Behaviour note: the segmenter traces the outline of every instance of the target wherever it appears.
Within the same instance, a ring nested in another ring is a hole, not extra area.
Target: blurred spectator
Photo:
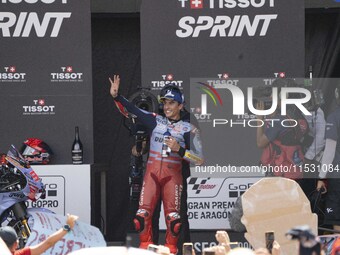
[[[218,244],[220,247],[224,247],[225,253],[228,253],[231,249],[229,243],[230,245],[230,239],[228,233],[225,231],[217,231],[215,235],[216,241],[217,239]]]
[[[281,108],[280,100],[277,100],[276,111],[270,115],[266,116],[265,123],[263,126],[264,115],[257,116],[258,121],[257,136],[257,147],[264,149],[261,158],[261,165],[270,170],[276,168],[274,172],[266,171],[267,175],[272,176],[280,176],[295,180],[302,179],[303,173],[300,168],[303,164],[304,158],[302,150],[301,141],[303,137],[308,131],[308,124],[301,112],[295,105],[287,105],[287,115],[285,116],[280,113]],[[262,99],[258,101],[256,109],[260,110],[264,110],[271,107],[274,102],[272,92],[271,93],[272,88],[268,88],[263,93]],[[273,88],[278,88],[277,95],[274,95],[274,98],[281,94],[281,88],[287,86],[287,83],[292,83],[291,79],[278,79],[273,82]],[[289,169],[285,172],[283,168]],[[281,124],[284,120],[285,125]],[[270,121],[274,119],[277,121]]]
[[[308,109],[312,115],[304,115],[308,123],[309,131],[307,135],[305,136],[302,144],[303,148],[304,156],[304,178],[300,181],[300,185],[306,195],[312,203],[312,195],[315,190],[315,187],[318,176],[317,175],[317,168],[320,163],[323,153],[325,146],[325,133],[326,123],[324,113],[320,106],[319,99],[315,98],[318,93],[312,93],[312,99],[310,104],[308,104]]]
[[[72,230],[78,217],[78,216],[68,214],[67,216],[66,225],[65,225],[42,242],[34,246],[24,247],[23,249],[17,250],[18,246],[18,237],[13,227],[7,226],[0,228],[0,236],[6,244],[10,251],[14,255],[40,255],[53,246],[60,240],[69,232]]]
[[[255,255],[254,251],[250,249],[246,248],[236,248],[232,250],[227,254],[230,255]]]
[[[340,85],[337,85],[335,91],[335,95],[337,106],[335,110],[328,116],[326,126],[326,134],[325,132],[326,143],[323,157],[322,159],[321,170],[319,174],[319,180],[317,184],[317,188],[318,190],[322,188],[327,191],[324,179],[325,179],[327,175],[328,181],[328,193],[326,197],[326,201],[325,224],[331,224],[335,230],[340,230],[340,180],[339,176],[340,158],[340,141],[339,143],[340,135]]]
[[[9,255],[11,254],[7,246],[1,238],[0,239],[0,254],[3,255]]]

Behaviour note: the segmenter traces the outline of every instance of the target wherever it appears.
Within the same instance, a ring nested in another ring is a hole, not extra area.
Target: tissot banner
[[[186,108],[195,115],[202,131],[203,150],[206,162],[218,162],[222,160],[224,166],[230,164],[236,167],[245,166],[258,166],[261,150],[256,145],[256,128],[233,126],[231,130],[223,126],[205,129],[213,115],[197,113],[202,111],[202,94],[212,94],[206,89],[205,84],[223,84],[236,85],[238,78],[261,78],[262,83],[274,78],[304,77],[304,1],[286,0],[152,0],[142,1],[141,16],[142,56],[142,76],[143,86],[149,88],[157,94],[166,84],[172,84],[184,89],[186,100]],[[230,228],[228,219],[233,208],[236,198],[262,175],[246,175],[241,178],[230,178],[234,175],[201,175],[194,172],[188,184],[188,211],[191,229],[209,229]],[[219,98],[215,103],[218,107],[223,100],[224,119],[234,107],[229,94],[225,94],[230,98]],[[217,140],[223,147],[208,147]],[[247,119],[249,113],[244,113],[240,118]],[[200,83],[201,77],[210,77]],[[217,129],[225,134],[220,137]],[[196,95],[197,99],[194,105],[191,99],[195,100]],[[246,86],[253,87],[252,82]],[[208,111],[213,108],[209,104]]]
[[[273,77],[281,72],[285,72],[288,77],[304,77],[304,1],[286,0],[166,0],[149,0],[142,2],[141,13],[142,69],[142,76],[143,86],[159,89],[166,84],[172,83],[181,86],[188,87],[189,77]]]
[[[80,137],[84,147],[84,163],[92,163],[93,159],[92,95],[91,57],[90,0],[1,0],[0,5],[0,43],[1,47],[0,60],[0,117],[2,121],[0,131],[3,135],[0,144],[0,152],[7,152],[9,145],[13,144],[20,148],[21,144],[26,138],[33,137],[40,138],[50,146],[55,155],[51,163],[58,164],[71,163],[71,148],[74,138],[75,126],[79,126],[80,132]]]

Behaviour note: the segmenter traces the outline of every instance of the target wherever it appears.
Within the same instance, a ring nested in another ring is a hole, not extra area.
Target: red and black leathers
[[[177,253],[177,241],[181,223],[180,218],[180,200],[183,187],[182,168],[182,160],[184,159],[192,163],[197,164],[203,163],[202,150],[200,135],[198,129],[191,124],[182,120],[176,121],[172,121],[163,116],[141,110],[121,96],[116,96],[115,102],[119,110],[127,117],[126,111],[135,115],[138,119],[147,129],[150,135],[150,152],[144,177],[143,185],[140,197],[139,206],[134,222],[137,230],[140,231],[140,248],[145,248],[152,243],[152,215],[160,197],[163,203],[167,229],[165,245],[169,247],[171,253]],[[181,147],[178,153],[172,151],[168,157],[162,157],[161,155],[163,140],[163,135],[166,131],[170,132],[171,137],[175,138],[178,143]]]

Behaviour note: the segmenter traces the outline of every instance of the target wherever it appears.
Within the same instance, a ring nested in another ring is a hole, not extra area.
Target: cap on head
[[[161,103],[164,99],[168,99],[173,100],[181,104],[184,102],[184,97],[179,88],[174,87],[170,87],[168,88],[164,88],[166,89],[162,90],[160,97],[160,99]]]
[[[6,244],[9,248],[10,247],[17,241],[18,237],[15,231],[12,227],[8,226],[3,226],[5,227],[0,227],[0,236]]]

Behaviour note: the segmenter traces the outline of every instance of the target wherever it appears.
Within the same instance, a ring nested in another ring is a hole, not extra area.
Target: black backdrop
[[[120,90],[123,95],[128,96],[132,94],[141,83],[140,41],[139,22],[139,17],[124,16],[118,15],[94,15],[92,21],[93,75],[94,123],[94,137],[95,163],[109,165],[110,171],[107,172],[107,204],[106,241],[124,241],[128,224],[128,213],[129,191],[128,182],[130,153],[133,140],[124,126],[122,115],[117,111],[112,98],[109,93],[109,82],[108,77],[114,74],[120,74],[121,78],[121,85]]]
[[[133,15],[117,15],[97,14],[92,16],[93,80],[94,115],[94,154],[95,163],[108,164],[110,169],[107,174],[107,208],[106,237],[107,241],[124,241],[128,227],[129,205],[128,169],[131,147],[133,140],[123,125],[123,118],[115,108],[113,101],[109,95],[109,84],[108,77],[116,73],[120,73],[122,81],[121,93],[127,96],[132,95],[141,84],[141,72],[139,16]],[[340,10],[329,12],[321,10],[315,10],[306,12],[306,76],[309,64],[314,66],[314,71],[317,77],[340,77],[340,59],[338,55],[338,39]],[[328,99],[334,98],[334,89],[325,87]],[[326,63],[328,68],[323,69]]]
[[[19,148],[28,137],[35,137],[44,140],[54,152],[51,162],[53,164],[68,164],[72,163],[71,152],[71,147],[74,140],[74,126],[80,126],[80,137],[84,147],[84,164],[93,164],[93,135],[91,55],[90,0],[76,0],[74,1],[54,1],[50,5],[40,1],[1,1],[0,8],[1,12],[0,47],[0,115],[1,119],[0,130],[1,135],[0,152],[6,153],[11,143]],[[24,78],[16,79],[8,79],[3,76],[9,74],[24,74]],[[6,22],[14,24],[9,26],[9,37],[6,32]],[[55,28],[60,28],[57,33],[53,36]],[[10,22],[6,15],[12,16]],[[33,29],[29,24],[35,24]],[[11,70],[5,69],[12,66]],[[27,28],[29,32],[25,36]],[[67,16],[70,18],[60,19]],[[59,18],[49,18],[51,16]],[[37,21],[41,22],[41,27]]]

